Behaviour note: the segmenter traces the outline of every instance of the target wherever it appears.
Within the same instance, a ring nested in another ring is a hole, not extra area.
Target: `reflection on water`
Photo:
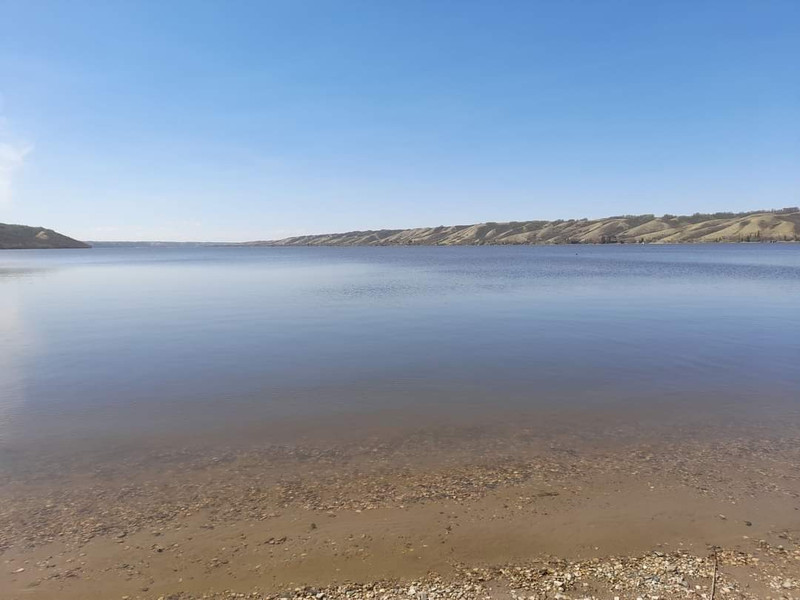
[[[23,356],[24,348],[30,347],[34,344],[23,324],[20,307],[19,290],[7,287],[0,287],[0,444],[8,438],[15,411],[20,407],[24,399],[23,380]],[[0,268],[0,279],[4,276]]]
[[[800,385],[800,245],[725,245],[721,246],[665,246],[416,248],[116,248],[75,251],[6,252],[0,255],[0,422],[4,443],[55,436],[124,435],[202,426],[222,428],[259,420],[394,410],[447,412],[593,406],[593,410],[614,403],[687,406],[716,398],[758,411],[776,401],[792,403]]]

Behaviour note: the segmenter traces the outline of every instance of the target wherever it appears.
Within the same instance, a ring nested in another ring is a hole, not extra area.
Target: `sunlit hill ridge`
[[[629,243],[714,243],[737,242],[800,242],[800,208],[791,207],[778,210],[732,213],[696,214],[689,216],[664,215],[659,217],[651,214],[635,216],[627,215],[591,220],[519,221],[503,223],[490,222],[470,225],[444,226],[398,230],[379,230],[300,236],[271,241],[249,242],[250,245],[294,246],[301,245],[504,245]]]

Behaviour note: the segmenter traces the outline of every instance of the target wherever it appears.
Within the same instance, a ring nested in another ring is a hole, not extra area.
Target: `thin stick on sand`
[[[713,548],[714,556],[714,566],[710,596],[710,600],[714,600],[715,596],[716,583],[717,577],[718,566],[717,549],[716,547]]]

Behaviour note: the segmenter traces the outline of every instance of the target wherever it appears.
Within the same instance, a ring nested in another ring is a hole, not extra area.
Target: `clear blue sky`
[[[494,221],[605,216],[622,213],[683,213],[775,207],[800,204],[800,0],[702,0],[380,1],[82,1],[0,0],[0,221],[49,226],[83,239],[249,240],[317,232]]]

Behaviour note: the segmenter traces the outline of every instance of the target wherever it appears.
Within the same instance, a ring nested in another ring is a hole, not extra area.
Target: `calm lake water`
[[[461,414],[468,411],[571,410],[653,406],[681,409],[717,403],[758,414],[800,404],[800,245],[624,246],[405,248],[103,248],[63,251],[5,251],[0,254],[0,440],[6,445],[40,439],[82,439],[100,435],[133,436],[191,428],[231,429],[258,422],[368,414]]]

